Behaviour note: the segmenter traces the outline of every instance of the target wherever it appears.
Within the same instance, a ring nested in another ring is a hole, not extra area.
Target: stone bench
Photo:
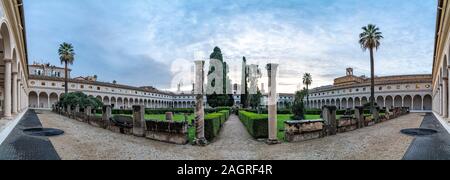
[[[337,122],[337,129],[338,133],[341,133],[351,131],[358,129],[358,119],[354,118],[351,116],[342,116]]]
[[[177,144],[186,144],[189,142],[188,135],[188,128],[189,124],[186,122],[161,121],[153,120],[146,120],[145,125],[145,137],[149,139],[165,142]]]
[[[324,121],[322,120],[300,120],[298,121],[286,121],[285,124],[285,137],[286,141],[291,142],[300,142],[323,137],[324,133],[323,134],[324,126]]]

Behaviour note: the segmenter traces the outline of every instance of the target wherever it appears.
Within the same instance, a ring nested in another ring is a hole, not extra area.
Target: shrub
[[[207,114],[205,117],[205,136],[208,141],[210,141],[212,140],[218,135],[223,124],[228,119],[230,111],[224,110],[223,111],[216,113]]]
[[[268,119],[267,115],[262,115],[249,112],[245,111],[239,111],[239,117],[241,121],[244,125],[251,136],[255,138],[267,138],[268,136]]]

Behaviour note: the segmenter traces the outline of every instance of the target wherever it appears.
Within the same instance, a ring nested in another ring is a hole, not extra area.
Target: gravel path
[[[149,159],[198,160],[260,160],[285,159],[289,160],[304,159],[358,159],[362,160],[369,159],[401,159],[414,138],[399,133],[400,129],[420,127],[424,114],[410,114],[388,122],[350,132],[315,140],[298,143],[286,143],[270,146],[252,139],[236,116],[231,116],[224,126],[218,138],[211,144],[205,147],[200,147],[188,145],[176,145],[118,134],[83,123],[60,116],[50,112],[45,112],[38,115],[44,127],[58,128],[66,131],[65,135],[49,138],[62,159],[82,159],[109,159],[134,159],[145,160]]]

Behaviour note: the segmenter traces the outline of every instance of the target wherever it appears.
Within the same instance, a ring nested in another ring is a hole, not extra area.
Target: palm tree
[[[58,52],[62,65],[64,62],[65,66],[65,94],[68,94],[68,64],[72,65],[74,61],[74,57],[75,55],[73,45],[65,42],[62,44],[61,44],[59,49]]]
[[[383,39],[382,33],[376,25],[370,24],[362,28],[363,32],[360,34],[360,38],[359,43],[365,52],[368,48],[370,52],[371,68],[371,88],[370,107],[373,114],[375,111],[375,83],[374,62],[374,49],[377,50],[379,49],[381,39]]]
[[[310,73],[305,73],[303,77],[303,84],[306,85],[306,91],[307,95],[306,93],[307,99],[307,105],[309,108],[309,87],[312,83],[312,77]]]

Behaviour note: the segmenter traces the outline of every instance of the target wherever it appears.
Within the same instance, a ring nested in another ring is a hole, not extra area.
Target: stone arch
[[[332,99],[330,103],[331,103],[331,105],[335,106],[336,104],[336,103],[335,99]]]
[[[108,96],[104,96],[106,97],[103,97],[103,104],[106,105],[111,105],[110,98]]]
[[[53,93],[55,92],[51,93],[49,99],[50,97],[50,107],[52,107],[58,103],[58,97],[57,93]]]
[[[348,106],[348,102],[346,98],[343,98],[341,102],[341,105],[342,109],[347,109],[348,108],[347,104]]]
[[[123,104],[124,108],[124,109],[128,109],[129,107],[129,102],[128,98],[125,97],[123,101],[124,101],[124,106]]]
[[[336,99],[336,107],[339,109],[341,109],[341,100],[340,99]]]
[[[377,100],[376,102],[379,107],[385,108],[386,107],[385,103],[385,99],[381,96],[379,96],[378,95]]]
[[[49,108],[49,97],[47,93],[46,92],[42,92],[40,93],[39,94],[39,108]]]
[[[422,97],[419,95],[415,95],[413,99],[413,110],[422,110]]]
[[[366,97],[362,97],[361,102],[363,106],[368,103],[368,99],[370,99]]]
[[[117,108],[120,109],[124,109],[124,106],[122,97],[118,97],[117,100]]]
[[[444,57],[442,73],[442,94],[443,92],[442,100],[443,117],[448,117],[449,115],[449,78],[448,59],[446,54]]]
[[[2,22],[0,26],[0,50],[3,51],[2,55],[1,60],[6,59],[12,59],[12,44],[11,33],[6,22]]]
[[[111,105],[113,109],[117,109],[118,108],[117,104],[117,100],[116,97],[111,97],[110,100],[110,105]]]
[[[354,108],[355,104],[355,102],[353,98],[349,98],[348,101],[348,107],[346,108],[352,108],[350,109]]]
[[[386,103],[385,107],[392,108],[394,105],[394,100],[392,96],[387,96],[385,102]]]
[[[424,96],[423,103],[424,110],[431,111],[432,109],[432,99],[431,95],[428,94]]]
[[[401,107],[404,105],[402,103],[403,99],[400,95],[396,95],[398,96],[395,96],[394,101],[394,107]]]
[[[403,100],[403,106],[405,107],[412,108],[412,97],[410,95],[406,95]]]
[[[354,104],[356,105],[354,106],[361,106],[361,99],[358,97],[356,97],[355,100]]]
[[[38,102],[38,95],[35,91],[31,91],[28,96],[29,100],[28,99],[29,103],[29,107],[33,108],[37,108],[39,107]]]

